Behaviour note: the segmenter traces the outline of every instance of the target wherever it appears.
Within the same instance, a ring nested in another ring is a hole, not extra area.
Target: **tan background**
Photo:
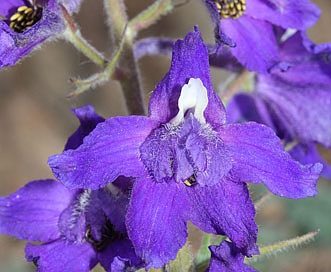
[[[70,111],[70,107],[75,107],[89,103],[95,106],[96,110],[105,117],[127,114],[124,105],[117,83],[111,83],[82,95],[77,99],[68,101],[65,97],[73,87],[67,82],[70,77],[85,77],[99,70],[69,44],[61,40],[47,44],[17,65],[0,71],[0,195],[7,195],[16,190],[27,182],[32,180],[53,177],[46,163],[48,156],[62,151],[66,138],[77,128],[78,122]],[[212,41],[212,29],[209,23],[206,11],[199,1],[193,0],[188,5],[179,8],[173,13],[163,18],[155,25],[140,34],[140,37],[158,35],[181,38],[197,24],[200,28],[206,41]],[[264,267],[265,271],[331,271],[331,246],[314,243],[296,252],[293,258],[286,258],[285,254],[281,254]],[[105,16],[102,6],[102,1],[86,0],[83,4],[77,20],[81,26],[82,34],[99,49],[109,56],[112,50],[108,36],[107,26],[103,23]],[[0,272],[19,271],[28,271],[32,266],[27,265],[24,260],[24,243],[11,237],[0,236]],[[147,57],[139,62],[142,73],[142,79],[147,103],[150,92],[169,68],[170,60],[165,57]],[[317,0],[315,1],[323,10],[322,18],[309,33],[311,38],[317,43],[331,41],[331,0]],[[284,206],[280,200],[274,200],[266,206],[259,216],[262,221],[266,219],[276,226],[282,227],[287,226],[291,227],[291,221],[284,223]],[[129,15],[133,16],[154,1],[131,1],[127,1]],[[213,69],[212,73],[215,86],[220,83],[219,73]],[[329,183],[321,181],[329,188]],[[329,212],[325,217],[331,217]],[[329,230],[331,237],[331,226]]]

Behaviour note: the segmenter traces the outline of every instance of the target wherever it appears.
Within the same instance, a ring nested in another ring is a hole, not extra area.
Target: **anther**
[[[226,19],[224,18],[229,18],[236,19],[242,16],[244,13],[246,9],[246,0],[214,0],[215,3],[219,13],[220,17]]]
[[[9,23],[10,28],[14,30],[15,32],[22,33],[40,20],[42,16],[42,12],[43,8],[39,5],[38,4],[31,6],[33,7],[23,6],[18,7],[16,13],[11,16],[9,20],[10,20],[10,25]]]

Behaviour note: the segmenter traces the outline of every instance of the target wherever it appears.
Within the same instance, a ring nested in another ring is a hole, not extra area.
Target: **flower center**
[[[242,16],[244,13],[246,9],[246,0],[214,0],[221,18],[231,18],[236,19]]]
[[[42,15],[43,8],[39,5],[34,3],[32,7],[24,6],[19,6],[15,14],[13,14],[10,18],[10,25],[9,23],[10,28],[14,30],[16,32],[21,33],[23,32],[32,26],[36,23],[41,19]]]

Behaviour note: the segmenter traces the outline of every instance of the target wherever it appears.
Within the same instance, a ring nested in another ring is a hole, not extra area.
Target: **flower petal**
[[[225,111],[222,103],[213,90],[212,84],[209,71],[208,51],[201,38],[201,35],[197,27],[194,32],[189,32],[184,40],[178,40],[174,45],[171,67],[167,74],[158,85],[154,91],[150,100],[149,107],[149,116],[153,119],[157,120],[161,123],[166,123],[173,118],[177,114],[178,110],[177,102],[181,92],[182,87],[187,84],[190,78],[200,78],[204,86],[207,90],[208,101],[208,105],[204,113],[206,120],[214,126],[225,124]]]
[[[187,200],[183,192],[185,185],[173,182],[165,183],[155,183],[148,179],[136,181],[133,188],[130,205],[128,211],[126,222],[128,230],[128,234],[136,250],[136,253],[147,263],[147,269],[152,267],[159,268],[175,258],[179,249],[185,244],[187,236],[187,231],[185,215],[186,212]]]
[[[108,245],[108,247],[102,251],[98,253],[98,258],[101,264],[105,270],[110,272],[113,271],[125,271],[130,270],[127,268],[139,268],[142,264],[141,258],[140,260],[135,253],[134,247],[129,239],[123,239],[121,240],[117,240]]]
[[[321,173],[322,176],[327,179],[331,179],[331,165],[320,155],[316,145],[317,144],[311,143],[306,145],[304,144],[299,144],[293,147],[289,152],[293,158],[299,161],[304,164],[309,164],[318,162],[322,164],[323,165],[323,169]]]
[[[231,243],[227,241],[223,241],[219,246],[210,246],[209,248],[211,252],[211,260],[210,265],[207,272],[219,271],[220,272],[256,272],[258,271],[244,263],[244,257],[236,247]]]
[[[0,198],[0,232],[6,234],[14,236],[20,239],[26,239],[30,241],[41,241],[46,242],[58,238],[60,235],[57,224],[61,213],[69,204],[73,196],[71,192],[60,183],[53,180],[36,180],[25,185],[25,186],[9,196]]]
[[[284,28],[293,28],[301,30],[307,29],[317,22],[321,13],[318,7],[314,4],[307,0],[267,0],[251,0],[247,2],[245,14],[257,19],[259,19],[267,21]]]
[[[55,176],[68,187],[97,189],[106,185],[107,183],[112,182],[120,175],[137,177],[145,174],[145,169],[139,158],[139,147],[151,131],[155,126],[155,122],[145,117],[139,116],[130,116],[128,117],[118,117],[109,119],[104,122],[99,124],[88,136],[84,138],[84,143],[75,150],[69,150],[65,151],[61,154],[50,157],[48,162]]]
[[[256,71],[263,73],[267,72],[279,59],[279,53],[276,39],[271,25],[264,21],[254,19],[245,15],[236,20],[229,19],[222,20],[221,26],[221,30],[232,38],[236,43],[236,47],[230,49],[232,53],[237,59],[237,60],[249,70]],[[262,35],[263,32],[263,39]]]
[[[254,219],[255,215],[255,211],[254,206],[250,198],[246,184],[242,182],[236,182],[228,177],[213,186],[206,186],[202,187],[198,185],[187,188],[187,197],[190,201],[192,209],[189,214],[189,220],[201,229],[206,232],[228,236],[239,249],[247,256],[258,253],[256,244],[257,234],[257,227]]]
[[[36,271],[68,272],[87,272],[91,270],[97,263],[96,253],[92,247],[89,243],[78,243],[70,244],[63,240],[60,239],[53,242],[45,244],[39,245],[27,244],[25,251],[27,261],[32,261],[37,264],[38,270]]]
[[[322,168],[321,164],[308,165],[304,166],[293,160],[289,154],[285,151],[279,139],[269,127],[252,122],[241,124],[232,124],[225,126],[220,131],[219,135],[232,154],[234,162],[232,171],[234,175],[244,181],[248,181],[256,183],[264,183],[270,191],[277,195],[290,198],[300,198],[312,196],[317,193],[316,187],[316,183]]]
[[[313,65],[310,69],[308,65],[303,68],[302,66],[295,72],[293,71],[292,76],[288,75],[277,76],[266,76],[260,75],[258,79],[257,88],[257,95],[265,101],[274,113],[279,129],[277,132],[282,138],[299,140],[303,142],[317,142],[322,144],[327,147],[331,147],[331,113],[330,109],[331,101],[331,86],[327,84],[323,84],[318,81],[314,83],[314,79],[312,76],[309,85],[299,85],[295,82],[305,75],[307,77],[310,75],[304,72],[313,68]]]
[[[83,143],[83,141],[84,137],[88,135],[96,126],[99,123],[104,121],[105,119],[95,113],[94,109],[90,104],[86,106],[74,109],[72,109],[72,111],[80,121],[80,125],[78,129],[70,136],[65,146],[65,150],[70,149],[74,149],[76,148]]]

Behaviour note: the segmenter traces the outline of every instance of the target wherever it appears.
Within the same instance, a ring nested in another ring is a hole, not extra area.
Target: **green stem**
[[[107,81],[111,78],[113,77],[116,72],[116,66],[120,58],[121,54],[123,50],[124,41],[123,38],[118,48],[115,52],[111,60],[103,72],[94,75],[84,80],[76,80],[72,79],[71,81],[76,85],[77,89],[73,92],[72,92],[66,97],[70,98],[75,97],[91,88],[95,87]]]
[[[153,24],[157,21],[163,16],[167,14],[174,9],[175,6],[173,5],[172,0],[159,0],[155,2],[152,5],[142,12],[135,17],[129,22],[128,27],[131,30],[128,32],[135,36],[140,30],[145,29]]]
[[[304,235],[300,236],[287,240],[268,245],[260,245],[259,247],[260,255],[255,255],[251,258],[245,258],[245,263],[250,263],[258,260],[266,256],[269,256],[289,249],[290,248],[295,248],[303,244],[305,244],[312,241],[316,236],[320,230],[316,230],[318,231],[311,232]]]
[[[65,38],[67,40],[72,44],[81,52],[88,58],[96,64],[102,67],[106,67],[106,66],[108,62],[102,54],[96,49],[87,41],[84,39],[79,30],[73,19],[64,6],[60,4],[67,26],[66,30],[63,35]]]
[[[141,115],[145,114],[143,99],[139,77],[138,67],[135,59],[133,53],[133,36],[129,28],[128,28],[123,37],[123,30],[127,27],[128,23],[128,18],[125,10],[125,6],[123,0],[105,0],[105,5],[109,20],[110,25],[112,29],[113,38],[115,43],[116,43],[123,38],[124,42],[122,54],[119,61],[119,64],[124,74],[124,78],[120,82],[122,88],[126,103],[129,114]]]

